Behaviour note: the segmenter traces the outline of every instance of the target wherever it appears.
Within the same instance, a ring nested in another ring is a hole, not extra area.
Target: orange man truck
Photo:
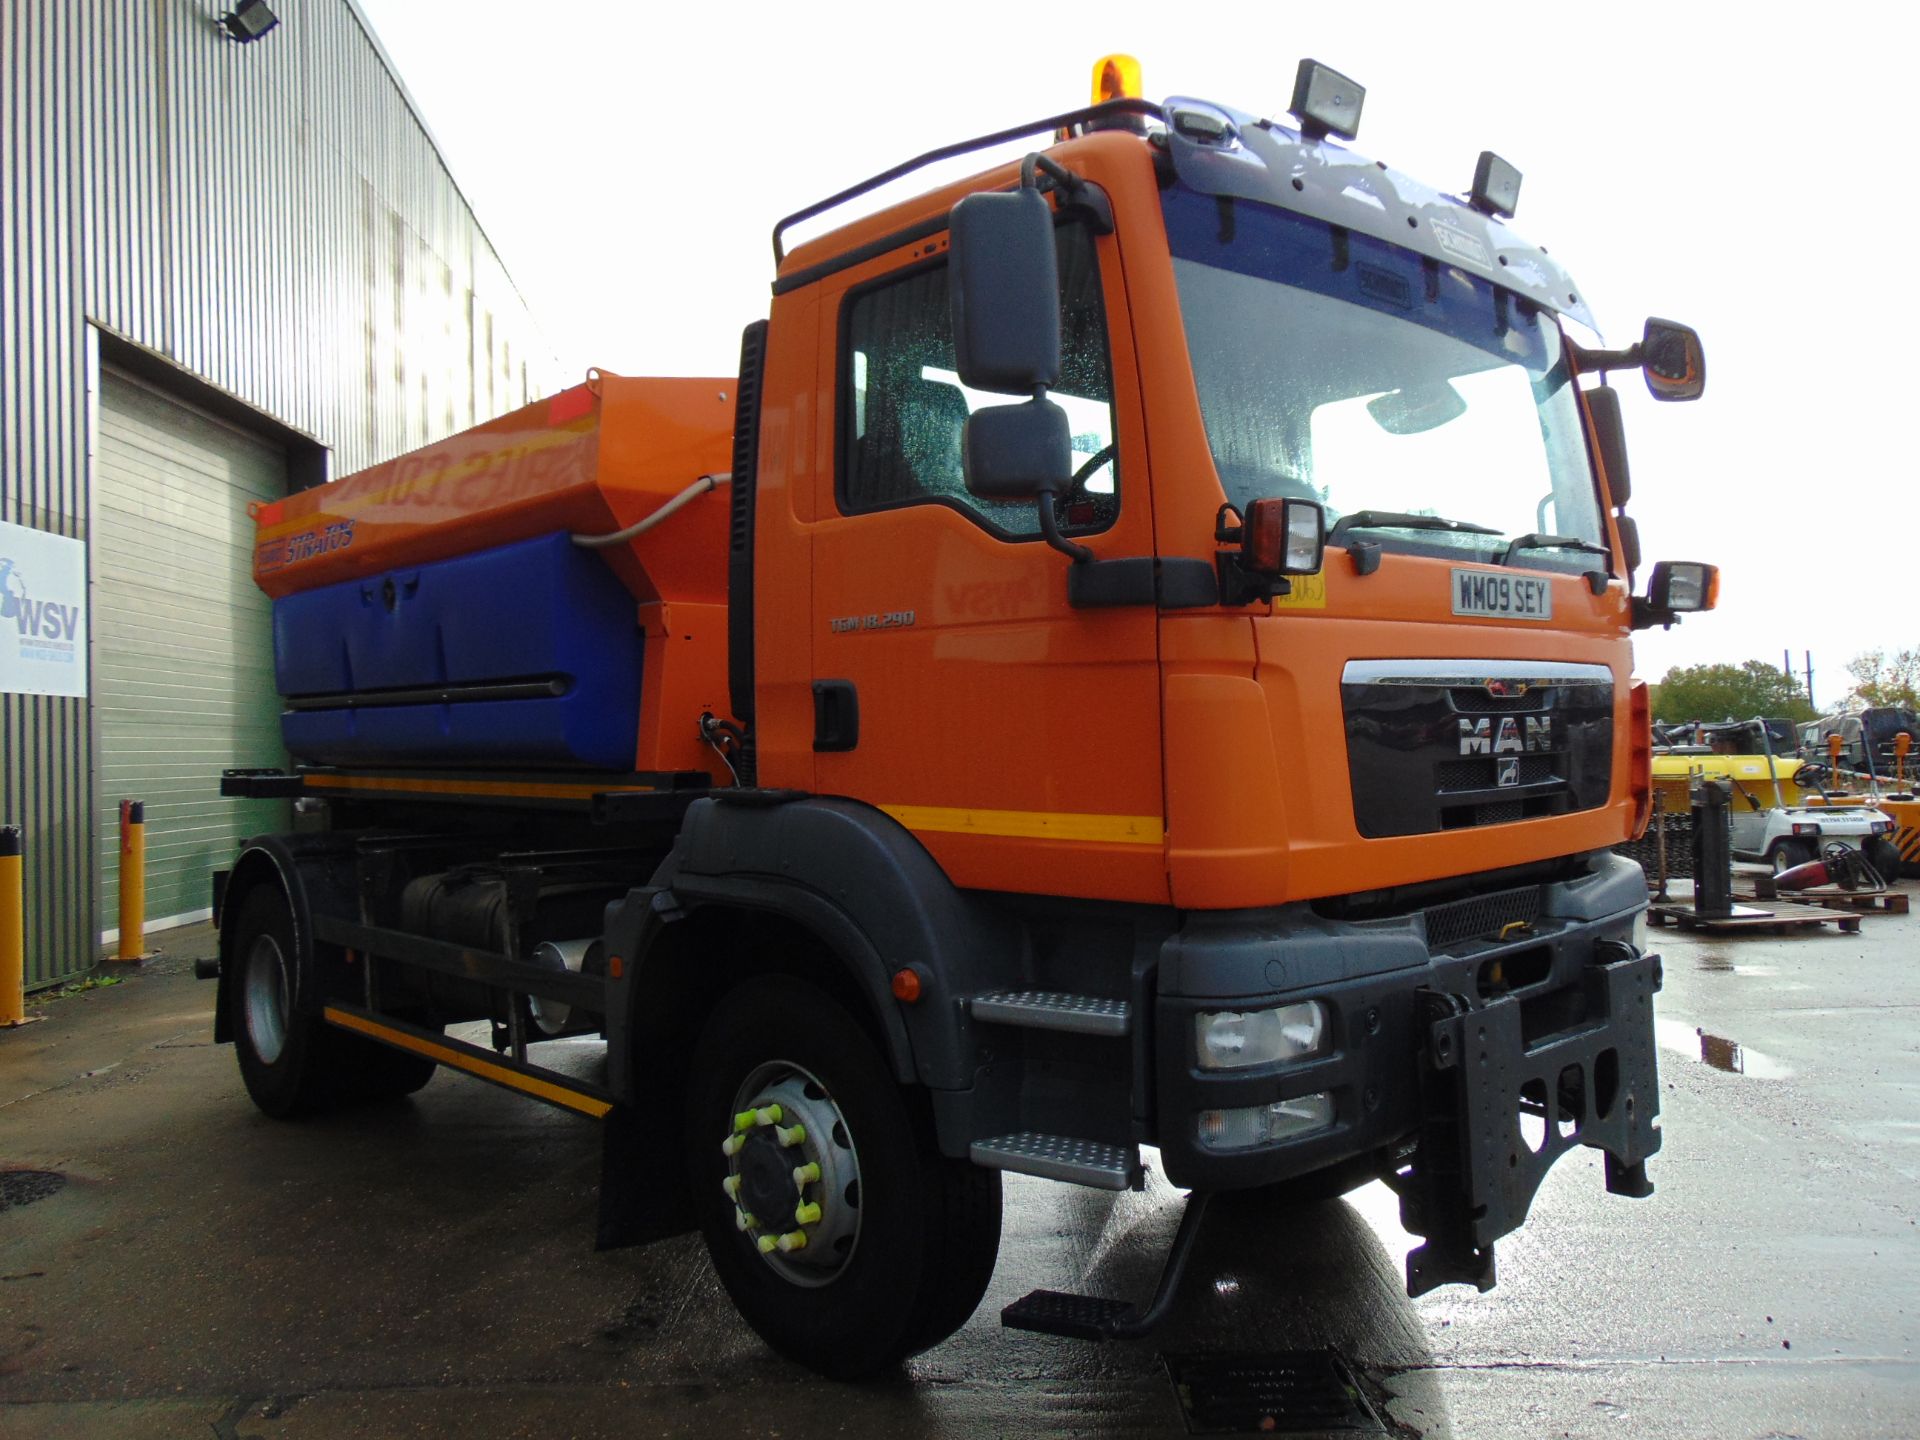
[[[1641,594],[1618,403],[1605,372],[1640,368],[1657,398],[1697,396],[1705,374],[1694,332],[1658,320],[1627,350],[1585,348],[1562,329],[1589,311],[1560,265],[1507,228],[1520,177],[1489,153],[1467,198],[1446,196],[1351,152],[1360,88],[1311,61],[1300,66],[1289,125],[1194,99],[1113,98],[916,160],[779,224],[770,318],[747,327],[736,377],[641,381],[606,375],[409,455],[261,509],[255,569],[272,606],[288,770],[227,772],[227,794],[295,796],[293,832],[254,838],[218,878],[218,1039],[234,1041],[247,1090],[273,1116],[414,1091],[442,1064],[598,1119],[604,1135],[599,1244],[623,1245],[699,1228],[740,1311],[773,1348],[835,1377],[864,1375],[944,1339],[973,1312],[996,1263],[1003,1170],[1107,1189],[1139,1188],[1148,1159],[1192,1197],[1152,1304],[1038,1291],[1003,1313],[1008,1325],[1097,1338],[1143,1332],[1172,1296],[1210,1194],[1235,1189],[1293,1198],[1385,1179],[1415,1235],[1407,1286],[1494,1282],[1494,1249],[1567,1149],[1600,1148],[1610,1191],[1644,1196],[1659,1135],[1652,1011],[1661,962],[1644,948],[1642,873],[1611,854],[1649,815],[1649,722],[1629,632],[1711,604],[1712,567],[1658,564]],[[787,231],[925,163],[1035,135],[1046,148],[785,249]],[[604,1064],[583,1077],[559,1037],[605,1036]]]

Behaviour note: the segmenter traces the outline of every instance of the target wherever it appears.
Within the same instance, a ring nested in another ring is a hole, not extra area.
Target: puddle
[[[1775,974],[1773,967],[1739,964],[1719,954],[1705,954],[1698,958],[1697,968],[1706,973],[1725,974],[1736,974],[1749,977],[1765,977]]]
[[[1662,1048],[1723,1071],[1759,1078],[1783,1079],[1794,1074],[1791,1068],[1770,1056],[1728,1038],[1710,1034],[1701,1029],[1673,1020],[1655,1019],[1656,1039]]]
[[[60,1172],[21,1169],[0,1171],[0,1211],[27,1205],[46,1198],[60,1191],[67,1184],[67,1177]]]

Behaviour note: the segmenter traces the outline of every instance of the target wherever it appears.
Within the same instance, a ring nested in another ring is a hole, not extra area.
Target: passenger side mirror
[[[1697,399],[1703,393],[1705,377],[1704,352],[1700,337],[1690,326],[1650,317],[1645,323],[1639,350],[1643,371],[1649,390],[1657,401],[1681,401]]]
[[[956,352],[956,369],[964,387],[1027,396],[1058,383],[1061,361],[1060,291],[1052,209],[1037,189],[1023,187],[1013,192],[969,195],[952,208],[949,220],[950,301]]]
[[[1047,398],[1034,398],[1020,404],[989,406],[973,413],[966,422],[963,444],[963,463],[968,491],[981,498],[993,500],[1039,499],[1050,508],[1052,494],[1067,487],[1072,473],[1071,427],[1065,410]]]

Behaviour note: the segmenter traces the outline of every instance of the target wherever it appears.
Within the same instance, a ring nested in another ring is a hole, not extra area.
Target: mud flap
[[[1527,1042],[1524,1001],[1511,995],[1474,1008],[1464,996],[1428,990],[1420,993],[1427,1036],[1420,1139],[1411,1167],[1400,1178],[1402,1225],[1425,1240],[1407,1259],[1407,1293],[1415,1297],[1445,1283],[1470,1283],[1485,1291],[1496,1283],[1494,1241],[1522,1225],[1544,1176],[1561,1156],[1581,1144],[1603,1150],[1608,1191],[1640,1198],[1653,1193],[1644,1162],[1661,1144],[1652,997],[1661,987],[1661,960],[1606,941],[1582,976],[1587,1020],[1572,1029]],[[1536,1117],[1537,1149],[1522,1132],[1522,1115]]]

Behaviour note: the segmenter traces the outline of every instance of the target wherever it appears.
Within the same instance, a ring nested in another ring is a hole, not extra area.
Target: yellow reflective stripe
[[[583,1095],[566,1087],[498,1065],[460,1050],[378,1024],[363,1017],[326,1006],[323,1012],[325,1019],[334,1025],[361,1033],[452,1067],[592,1117],[603,1118],[612,1108],[610,1102]]]
[[[913,831],[1161,846],[1166,836],[1161,817],[1016,811],[882,804],[879,808]]]
[[[591,798],[596,794],[612,790],[633,791],[650,790],[654,787],[614,782],[591,784],[531,784],[508,781],[480,781],[309,773],[302,778],[308,788],[364,790],[411,793],[478,795],[550,799]]]

